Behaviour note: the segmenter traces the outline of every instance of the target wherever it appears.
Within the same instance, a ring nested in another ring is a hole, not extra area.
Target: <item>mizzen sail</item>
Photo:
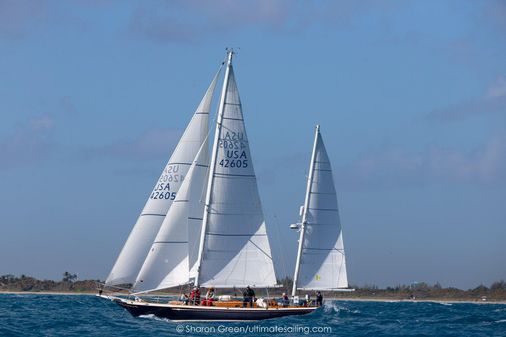
[[[316,131],[314,147],[310,169],[310,174],[304,212],[301,237],[302,243],[300,247],[298,261],[300,261],[295,277],[297,289],[329,290],[348,287],[342,231],[339,215],[337,199],[333,178],[331,164],[318,126]]]
[[[154,188],[115,263],[106,281],[106,285],[133,284],[138,274],[165,217],[174,200],[189,169],[197,153],[201,147],[208,134],[209,124],[209,111],[216,83],[221,67],[215,76],[168,162]]]

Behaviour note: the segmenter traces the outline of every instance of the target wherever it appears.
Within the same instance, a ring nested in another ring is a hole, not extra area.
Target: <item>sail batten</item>
[[[142,211],[106,280],[106,285],[130,284],[134,283],[153,242],[167,213],[170,208],[195,157],[208,133],[209,125],[209,112],[218,76],[221,71],[221,66],[212,81],[164,169]]]

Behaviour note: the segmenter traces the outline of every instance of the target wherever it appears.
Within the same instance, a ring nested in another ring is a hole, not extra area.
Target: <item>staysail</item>
[[[203,235],[200,244],[197,273],[195,283],[202,286],[213,286],[223,288],[252,286],[261,287],[276,285],[276,280],[270,246],[267,235],[265,222],[260,200],[245,127],[240,99],[231,62],[233,53],[229,51],[227,67],[219,109],[211,162],[202,231]]]
[[[164,289],[188,283],[190,279],[190,269],[196,261],[197,257],[200,234],[200,229],[204,207],[205,190],[203,190],[208,166],[208,142],[205,141],[192,164],[178,193],[162,224],[160,229],[139,273],[133,288],[134,292],[143,292]]]
[[[348,287],[342,231],[339,215],[337,199],[333,178],[331,165],[320,133],[319,126],[317,126],[310,168],[310,172],[303,215],[296,270],[294,278],[294,285],[293,294],[297,289],[328,290]]]
[[[106,285],[133,284],[166,215],[173,202],[182,183],[197,153],[208,134],[209,122],[209,111],[217,79],[222,67],[219,68],[197,109],[155,186],[115,263],[106,281]]]

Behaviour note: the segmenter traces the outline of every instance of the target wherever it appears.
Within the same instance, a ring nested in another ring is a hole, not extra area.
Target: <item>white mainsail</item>
[[[177,286],[190,282],[190,269],[197,259],[198,248],[204,203],[205,191],[203,191],[208,165],[208,142],[205,141],[192,164],[178,193],[162,224],[160,229],[133,286],[133,290],[137,292],[145,292]]]
[[[337,199],[333,178],[331,165],[320,133],[319,126],[317,126],[313,151],[310,168],[310,172],[303,215],[296,270],[294,278],[294,285],[293,294],[297,289],[328,290],[348,287],[342,231],[339,215]]]
[[[217,79],[221,70],[221,66],[213,79],[197,109],[156,184],[114,265],[106,281],[106,285],[133,284],[141,268],[151,246],[170,207],[175,199],[179,189],[197,153],[201,147],[208,134],[209,124],[209,111]]]
[[[219,110],[211,161],[202,232],[195,284],[203,286],[212,286],[224,288],[252,286],[261,287],[274,286],[276,281],[272,257],[258,191],[256,178],[253,168],[249,145],[244,123],[240,99],[231,62],[233,52],[229,52],[227,66]]]

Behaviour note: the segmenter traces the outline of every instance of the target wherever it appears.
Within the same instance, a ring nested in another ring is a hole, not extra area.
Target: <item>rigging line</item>
[[[216,121],[217,121],[219,106],[219,101],[217,106],[213,114],[209,114],[212,116],[210,125],[216,126]],[[205,199],[207,184],[203,183],[201,191],[200,200],[199,200],[202,204],[202,200],[206,200]],[[205,175],[204,176],[205,180],[203,181],[207,181],[208,179],[210,168],[210,163],[208,160],[206,167]],[[210,135],[214,128],[215,127],[208,127],[208,131],[204,142],[205,144],[209,138]],[[222,62],[219,69],[220,73],[227,60],[228,55]],[[209,143],[208,146],[209,148]]]
[[[256,244],[250,239],[248,241],[250,242],[259,250],[271,260],[273,260],[272,256],[270,256],[260,247]]]
[[[285,255],[284,252],[283,245],[279,244],[279,247],[281,256],[283,271],[285,278],[288,277],[286,265]],[[275,221],[276,233],[278,243],[282,243],[279,226],[279,222],[276,215],[274,214],[273,213],[273,217]]]

